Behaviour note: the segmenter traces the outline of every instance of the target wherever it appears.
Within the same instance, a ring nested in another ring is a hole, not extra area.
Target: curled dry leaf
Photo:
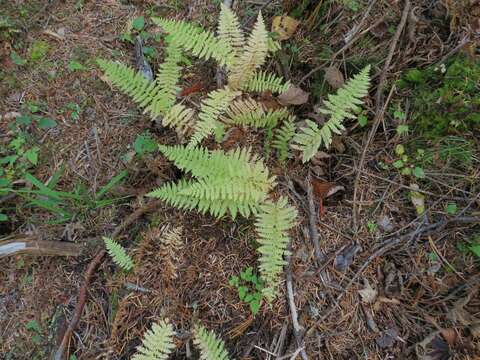
[[[278,40],[286,40],[293,36],[297,28],[300,23],[299,21],[291,17],[287,16],[275,16],[272,21],[272,32],[275,32],[278,36]]]
[[[318,198],[320,206],[319,208],[320,216],[322,216],[326,213],[323,205],[323,200],[339,191],[344,190],[344,187],[337,184],[333,182],[326,182],[313,178],[311,180],[314,195]]]
[[[370,304],[374,303],[377,297],[378,293],[378,291],[372,288],[368,280],[364,278],[364,288],[358,291],[361,297],[363,303]]]
[[[397,329],[393,328],[388,328],[390,329],[385,330],[376,340],[377,345],[382,348],[387,348],[392,347],[399,338]]]
[[[337,89],[343,86],[345,82],[344,76],[343,75],[337,67],[331,66],[332,67],[328,67],[325,71],[325,79],[330,86],[335,89]]]
[[[303,104],[307,102],[309,97],[309,94],[301,89],[301,88],[293,86],[290,86],[287,91],[281,94],[277,97],[279,103],[285,106],[290,105],[299,105]]]
[[[244,133],[240,128],[236,127],[231,127],[225,134],[221,144],[223,149],[227,151],[231,149],[238,144],[239,141],[243,138],[244,134]]]
[[[361,246],[357,244],[353,244],[345,249],[339,254],[336,257],[334,261],[334,267],[339,271],[343,272],[347,270],[351,265],[353,262],[355,255],[362,250]]]

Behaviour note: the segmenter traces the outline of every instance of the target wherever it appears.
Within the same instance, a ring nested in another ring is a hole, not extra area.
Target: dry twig
[[[383,98],[383,90],[391,62],[401,35],[405,27],[410,10],[411,4],[410,0],[406,0],[401,19],[390,45],[388,54],[381,73],[379,83],[377,87],[375,116],[372,128],[368,136],[368,138],[363,150],[361,158],[357,168],[357,172],[354,184],[353,207],[353,228],[357,231],[357,215],[357,199],[358,187],[360,179],[361,171],[364,165],[366,156],[369,146],[373,139],[380,123],[383,119],[383,117],[388,101],[384,105]],[[388,97],[389,99],[393,92],[393,86]]]
[[[107,250],[101,249],[92,260],[88,266],[83,283],[79,291],[78,301],[76,305],[72,319],[63,337],[60,345],[54,355],[54,360],[62,360],[68,357],[69,352],[67,348],[70,341],[71,336],[77,325],[83,312],[86,300],[87,290],[90,284],[91,278],[95,270],[101,263]],[[113,238],[118,237],[125,229],[136,221],[142,215],[155,209],[162,203],[159,199],[148,203],[136,210],[124,220],[121,224],[116,227],[111,236]]]

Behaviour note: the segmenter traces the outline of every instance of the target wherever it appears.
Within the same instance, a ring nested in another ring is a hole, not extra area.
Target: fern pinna
[[[330,116],[327,121],[320,130],[316,123],[310,120],[306,120],[307,126],[301,129],[301,132],[294,137],[294,143],[293,147],[302,151],[302,161],[307,162],[316,154],[320,146],[323,144],[327,147],[331,144],[333,134],[340,134],[344,127],[342,123],[345,118],[354,118],[357,116],[351,113],[360,111],[359,105],[363,103],[362,98],[367,95],[370,83],[369,71],[371,66],[366,66],[363,70],[351,79],[333,95],[329,95],[320,111],[322,113]]]
[[[123,247],[112,239],[107,237],[103,237],[104,242],[108,253],[112,258],[115,263],[121,268],[126,271],[132,270],[134,265],[132,260],[130,256],[128,255]]]
[[[137,349],[137,353],[132,358],[132,360],[166,360],[176,347],[173,341],[174,333],[172,325],[167,320],[163,320],[158,323],[153,324],[151,329],[146,332],[141,345]]]
[[[200,350],[200,360],[229,360],[228,353],[225,348],[224,342],[213,333],[207,330],[202,325],[196,325],[194,328],[194,343]]]

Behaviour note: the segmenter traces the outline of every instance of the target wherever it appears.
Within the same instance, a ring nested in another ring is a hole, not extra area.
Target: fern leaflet
[[[225,89],[216,90],[209,93],[207,99],[203,101],[201,107],[199,115],[199,119],[195,125],[194,132],[188,145],[192,147],[197,145],[205,138],[212,134],[220,127],[222,127],[222,123],[218,121],[219,116],[226,111],[228,107],[235,97],[239,96],[241,92],[234,91],[227,87],[223,88]]]
[[[268,46],[267,42],[268,36],[261,13],[259,13],[256,23],[243,50],[229,76],[229,84],[233,89],[240,88],[254,75],[256,70],[263,65],[268,53]]]
[[[226,7],[222,2],[221,7],[218,28],[218,38],[229,44],[233,50],[236,56],[243,46],[245,41],[243,32],[240,26],[237,16],[233,13],[229,7]]]
[[[188,108],[181,104],[176,104],[166,113],[162,119],[162,123],[164,126],[174,128],[183,134],[187,134],[188,132],[192,130],[195,124],[194,112],[192,109]]]
[[[284,82],[283,78],[279,77],[274,74],[263,71],[259,71],[252,77],[245,82],[242,87],[242,90],[247,91],[258,92],[262,92],[269,91],[273,93],[281,93],[286,91],[290,86],[290,82]]]
[[[167,33],[171,34],[175,42],[187,51],[191,52],[195,56],[207,60],[211,58],[215,59],[221,66],[225,65],[228,67],[233,64],[235,54],[234,51],[228,42],[220,38],[215,37],[212,32],[204,30],[199,27],[182,20],[172,20],[155,17],[151,20],[156,24],[164,29]]]
[[[197,345],[200,350],[200,360],[228,360],[228,353],[225,348],[223,341],[219,338],[212,332],[210,332],[200,325],[196,325],[194,329],[194,344]]]
[[[340,134],[344,128],[342,121],[346,118],[353,118],[357,117],[351,112],[358,112],[360,109],[359,105],[363,103],[362,98],[367,95],[370,82],[369,71],[371,66],[366,66],[363,70],[351,79],[333,95],[329,95],[323,106],[320,110],[321,113],[330,115],[329,119],[320,130],[317,124],[310,120],[307,120],[307,127],[301,129],[301,132],[295,136],[293,147],[302,151],[302,161],[307,163],[315,154],[323,143],[327,148],[331,143],[333,134]]]
[[[256,228],[258,235],[258,241],[260,246],[257,250],[261,255],[259,262],[259,267],[262,279],[263,279],[265,286],[262,292],[266,299],[270,302],[277,296],[280,280],[280,276],[283,271],[283,266],[287,264],[283,257],[289,254],[287,249],[289,241],[288,230],[294,226],[297,213],[296,209],[287,205],[287,198],[280,198],[277,203],[269,202],[261,206],[261,210],[257,215]]]
[[[146,332],[142,341],[142,345],[137,348],[137,353],[133,356],[132,360],[166,360],[175,348],[175,345],[173,341],[174,333],[172,325],[167,321],[161,321],[157,324],[153,324],[151,329]]]
[[[121,268],[126,271],[130,271],[134,265],[132,260],[123,247],[112,239],[107,237],[103,237],[104,242],[108,253],[112,258],[115,263]]]
[[[265,110],[264,106],[254,100],[248,98],[239,100],[232,103],[226,113],[225,120],[227,123],[245,126],[252,126],[256,128],[274,128],[280,120],[287,117],[289,113],[286,108],[274,109]]]
[[[289,144],[295,135],[296,126],[295,125],[293,116],[290,116],[282,125],[280,128],[275,131],[274,140],[273,138],[272,147],[278,150],[279,160],[283,162],[288,158],[289,148]]]

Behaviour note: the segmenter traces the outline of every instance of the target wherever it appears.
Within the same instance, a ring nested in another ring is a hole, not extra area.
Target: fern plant
[[[132,360],[166,360],[175,347],[173,340],[175,334],[172,326],[167,320],[163,320],[158,323],[153,324],[151,329],[146,332],[142,341],[142,345],[137,348],[137,353],[133,356]]]
[[[269,193],[275,186],[274,177],[270,176],[268,170],[260,159],[252,154],[249,149],[235,149],[225,153],[220,150],[210,151],[204,148],[194,148],[179,146],[171,146],[159,145],[160,151],[179,168],[190,175],[191,179],[183,179],[176,183],[168,183],[148,195],[159,198],[176,207],[189,210],[196,209],[202,213],[209,213],[214,216],[219,217],[229,213],[233,219],[239,214],[245,217],[256,214],[257,218],[256,227],[261,246],[258,250],[260,254],[260,272],[265,284],[264,290],[267,300],[272,301],[277,293],[281,273],[283,265],[282,258],[286,251],[288,243],[287,231],[293,226],[296,213],[292,208],[288,207],[285,198],[275,204],[268,200]]]
[[[217,140],[221,139],[226,126],[237,125],[259,127],[268,127],[287,117],[287,110],[269,111],[257,102],[253,103],[257,107],[248,113],[236,114],[233,118],[227,115],[231,106],[242,95],[242,91],[251,92],[265,92],[280,93],[286,91],[291,85],[280,77],[260,70],[269,54],[278,49],[279,43],[270,40],[261,13],[258,17],[251,34],[246,37],[235,14],[229,8],[222,5],[219,20],[217,35],[185,21],[160,18],[152,18],[153,22],[168,34],[164,61],[161,65],[155,81],[150,82],[132,68],[114,61],[98,60],[98,64],[105,74],[105,78],[113,85],[119,88],[136,102],[154,119],[158,119],[163,126],[173,128],[184,135],[192,134],[188,146],[197,146],[208,136],[215,134]],[[183,51],[204,60],[215,59],[219,65],[226,67],[228,81],[228,85],[210,92],[202,102],[199,113],[180,103],[175,103],[181,71],[180,62]]]
[[[128,255],[123,247],[112,239],[107,237],[103,237],[104,242],[108,253],[112,258],[115,264],[124,270],[128,271],[132,270],[134,265],[132,260],[130,256]]]
[[[228,353],[225,348],[224,342],[219,338],[212,332],[210,332],[200,325],[196,325],[194,328],[194,343],[200,350],[200,359],[205,360],[229,360]]]
[[[332,141],[333,134],[339,134],[345,129],[342,122],[346,118],[353,118],[357,117],[351,112],[358,112],[360,109],[359,105],[363,103],[362,98],[368,94],[368,90],[370,83],[369,71],[371,66],[367,66],[351,79],[333,95],[329,95],[320,111],[322,113],[330,116],[327,122],[319,129],[317,124],[310,120],[306,120],[307,126],[301,129],[301,132],[294,137],[294,148],[302,151],[302,161],[307,162],[315,155],[322,144],[328,147]]]

